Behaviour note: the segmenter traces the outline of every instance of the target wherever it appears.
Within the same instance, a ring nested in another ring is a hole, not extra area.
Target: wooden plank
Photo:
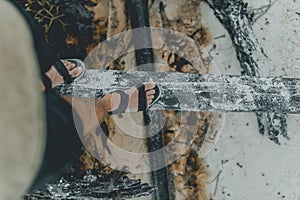
[[[150,110],[160,110],[169,109],[185,111],[201,111],[224,112],[257,112],[296,113],[300,113],[300,79],[290,78],[255,77],[222,75],[202,75],[196,74],[174,73],[142,72],[106,71],[88,70],[83,78],[70,85],[63,85],[58,91],[63,94],[80,97],[98,98],[108,93],[121,89],[138,86],[145,82],[152,81],[156,82],[161,88],[161,96],[159,100]]]

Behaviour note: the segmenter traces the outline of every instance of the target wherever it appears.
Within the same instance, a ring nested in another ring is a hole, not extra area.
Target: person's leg
[[[0,178],[0,199],[17,199],[27,191],[31,184],[39,168],[44,152],[46,130],[44,122],[45,118],[43,98],[38,86],[39,76],[39,72],[38,63],[33,44],[31,33],[25,21],[19,12],[7,1],[0,1],[0,59],[1,63],[0,84],[0,91],[1,95],[0,106]]]
[[[73,113],[72,107],[65,101],[56,94],[50,93],[45,95],[46,102],[47,132],[47,141],[44,154],[43,161],[41,166],[37,177],[31,187],[29,192],[45,188],[46,184],[54,183],[61,178],[67,169],[72,166],[77,157],[80,153],[82,147],[82,143],[79,137],[78,132],[82,132],[81,129],[82,128],[81,121],[78,116],[76,112]]]

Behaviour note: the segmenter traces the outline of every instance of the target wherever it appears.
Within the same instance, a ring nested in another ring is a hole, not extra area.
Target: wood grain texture
[[[149,110],[163,110],[167,109],[183,111],[200,111],[223,112],[258,112],[300,113],[300,80],[292,78],[256,77],[225,75],[202,75],[196,74],[174,73],[143,72],[121,71],[108,70],[110,71],[88,70],[83,78],[70,85],[65,85],[59,88],[58,92],[63,94],[80,97],[95,98],[99,98],[116,90],[123,90],[127,88],[138,86],[145,82],[153,81],[157,83],[161,89],[161,96],[157,103]]]

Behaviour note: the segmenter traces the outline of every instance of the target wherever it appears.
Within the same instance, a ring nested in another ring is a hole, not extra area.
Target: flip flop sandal
[[[74,81],[79,79],[85,74],[86,70],[86,68],[84,62],[79,59],[63,59],[70,62],[74,64],[78,67],[81,67],[82,69],[82,73],[78,76],[74,78],[72,78],[73,80]]]
[[[160,97],[161,94],[160,89],[158,85],[155,85],[154,89],[155,91],[154,97],[152,101],[148,106],[148,108],[147,109],[147,105],[146,92],[150,90],[145,91],[145,85],[143,85],[137,89],[139,89],[139,100],[138,111],[146,111],[148,109],[156,103]]]
[[[159,99],[161,95],[161,91],[158,85],[157,84],[154,88],[155,92],[154,97],[152,101],[148,106],[148,109],[152,107]]]
[[[65,60],[75,64],[77,67],[81,67],[83,69],[81,74],[78,76],[74,78],[70,75],[68,70],[61,60],[59,59],[58,59],[55,64],[54,66],[57,71],[63,78],[65,84],[69,84],[80,78],[84,75],[86,69],[84,64],[81,60],[77,59],[65,59]],[[42,81],[45,87],[45,92],[47,93],[51,91],[52,89],[52,82],[48,76],[44,74],[42,76]]]
[[[63,77],[64,81],[65,84],[69,84],[73,82],[75,80],[81,78],[85,71],[85,66],[83,62],[81,60],[77,59],[65,59],[65,60],[70,62],[74,64],[78,67],[81,67],[83,72],[78,76],[74,78],[70,75],[68,70],[60,59],[59,58],[56,62],[56,64],[54,66],[60,75]]]
[[[148,108],[147,107],[146,91],[147,92],[145,89],[145,85],[143,85],[138,88],[139,93],[138,94],[139,101],[138,99],[138,108],[137,112],[141,111],[145,111],[152,106],[159,98],[161,94],[159,87],[156,85],[154,88],[155,92],[154,97],[152,101],[148,106]],[[125,113],[126,110],[128,106],[129,99],[129,95],[125,93],[125,92],[121,90],[118,90],[114,92],[120,94],[121,99],[119,107],[116,110],[108,112],[108,115],[113,115],[118,114]]]

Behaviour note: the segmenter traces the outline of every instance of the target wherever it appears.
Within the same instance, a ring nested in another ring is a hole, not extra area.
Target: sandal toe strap
[[[144,84],[138,88],[138,111],[146,111],[147,107],[147,102],[146,95],[145,86]]]
[[[58,73],[63,77],[65,84],[69,84],[73,82],[73,78],[72,77],[69,73],[68,69],[66,67],[62,62],[60,59],[58,59],[55,64],[56,65],[54,65]]]
[[[52,89],[52,82],[50,78],[45,74],[42,74],[42,82],[44,85],[45,89],[45,93],[49,93]]]

